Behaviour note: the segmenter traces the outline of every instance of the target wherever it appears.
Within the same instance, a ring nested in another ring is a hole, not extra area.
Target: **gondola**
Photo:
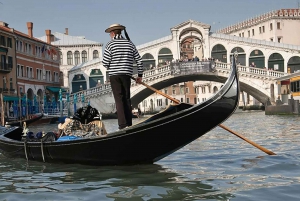
[[[22,141],[22,129],[18,127],[6,128],[1,126],[0,135],[0,152],[7,157],[16,158],[23,158],[29,160],[42,161],[50,163],[72,163],[94,165],[122,165],[145,164],[151,164],[160,160],[169,155],[202,136],[223,122],[232,115],[237,107],[239,99],[239,84],[235,62],[234,60],[232,63],[232,69],[228,79],[220,90],[207,101],[193,105],[183,103],[169,107],[164,111],[152,116],[144,121],[127,128],[107,134],[108,135],[89,138],[81,138],[73,140],[44,142],[30,142]]]
[[[7,126],[23,126],[23,125],[25,121],[27,126],[28,125],[35,122],[39,120],[43,117],[43,115],[41,112],[40,114],[30,115],[30,118],[21,120],[9,121],[8,121],[4,124]]]

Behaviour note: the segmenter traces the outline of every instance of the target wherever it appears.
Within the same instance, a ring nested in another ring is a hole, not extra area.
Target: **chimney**
[[[65,35],[68,35],[68,28],[65,28]]]
[[[5,21],[0,21],[0,26],[3,26],[8,27],[8,23],[4,22]]]
[[[45,30],[45,31],[47,38],[47,43],[50,44],[51,44],[51,30]]]
[[[33,36],[33,23],[31,22],[27,22],[28,34],[31,39]]]

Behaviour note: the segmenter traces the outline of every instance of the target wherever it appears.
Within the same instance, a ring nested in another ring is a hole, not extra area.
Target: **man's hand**
[[[136,79],[136,83],[141,84],[142,80],[142,77],[137,77]]]

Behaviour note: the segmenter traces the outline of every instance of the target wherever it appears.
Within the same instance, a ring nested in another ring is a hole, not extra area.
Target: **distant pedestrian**
[[[13,117],[14,117],[14,113],[13,104],[11,104],[9,111],[10,116]]]

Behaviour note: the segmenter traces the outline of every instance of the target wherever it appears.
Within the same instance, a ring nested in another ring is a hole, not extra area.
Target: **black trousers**
[[[131,80],[130,76],[124,75],[117,75],[113,76],[110,76],[110,81],[116,105],[118,119],[119,129],[123,129],[127,126],[131,126],[132,124],[132,112],[130,94],[130,90]]]

